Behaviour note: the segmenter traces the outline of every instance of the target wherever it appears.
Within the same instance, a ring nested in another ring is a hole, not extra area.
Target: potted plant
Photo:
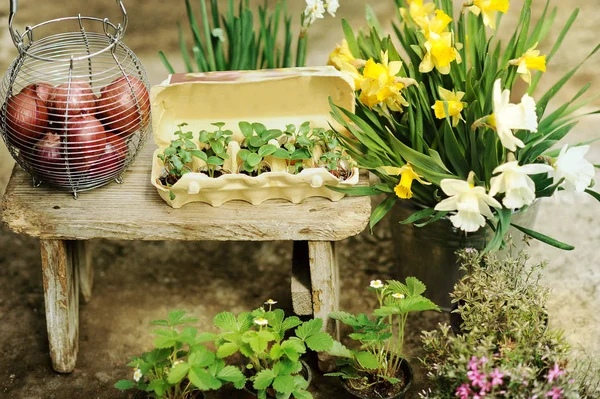
[[[237,354],[242,356],[248,381],[246,389],[260,399],[273,398],[286,398],[305,399],[313,397],[307,390],[311,377],[310,367],[300,359],[308,350],[320,352],[329,350],[334,343],[330,335],[322,331],[323,321],[318,318],[303,322],[296,316],[285,317],[284,310],[271,308],[278,302],[271,299],[264,303],[267,308],[261,307],[251,312],[240,313],[237,317],[231,312],[218,313],[214,318],[214,324],[219,330],[215,340],[217,358],[224,359]]]
[[[540,272],[544,264],[528,265],[528,254],[522,251],[515,257],[498,258],[493,255],[483,255],[477,251],[460,253],[461,263],[470,273],[456,284],[455,300],[461,299],[466,302],[457,311],[463,319],[461,335],[451,334],[449,325],[442,325],[436,330],[423,333],[422,339],[425,352],[423,363],[434,386],[431,391],[421,396],[429,398],[503,398],[508,397],[579,398],[578,385],[567,370],[569,355],[568,345],[560,332],[547,328],[545,305],[549,290],[539,282]]]
[[[375,309],[371,318],[365,314],[352,315],[346,312],[333,312],[328,316],[351,327],[354,331],[347,336],[356,343],[357,349],[351,349],[336,341],[328,353],[338,358],[339,371],[326,375],[341,377],[343,385],[348,392],[356,397],[365,399],[384,398],[403,398],[412,383],[412,369],[405,356],[403,349],[406,322],[410,312],[432,310],[439,311],[438,307],[422,295],[427,287],[414,277],[408,277],[404,283],[389,279],[385,285],[379,280],[371,281],[369,290],[376,293],[379,307]]]
[[[116,389],[125,390],[134,388],[138,390],[137,398],[178,399],[194,399],[204,397],[203,391],[218,390],[224,385],[231,383],[238,389],[242,389],[246,383],[246,379],[240,369],[236,366],[228,365],[204,344],[214,339],[214,334],[200,332],[189,324],[197,322],[196,318],[187,317],[185,311],[169,311],[167,319],[152,321],[151,325],[161,327],[152,332],[156,337],[154,341],[154,349],[138,357],[134,357],[128,365],[134,369],[132,380],[121,380],[115,384]]]
[[[383,194],[386,198],[372,213],[370,227],[375,226],[391,209],[393,234],[396,238],[400,273],[420,277],[432,290],[437,304],[449,308],[448,294],[461,274],[456,271],[455,250],[467,247],[496,251],[501,248],[510,228],[513,236],[524,234],[563,249],[574,248],[532,229],[536,199],[553,196],[556,191],[585,192],[600,200],[600,195],[592,190],[595,166],[585,158],[590,143],[573,145],[559,144],[577,124],[578,112],[594,99],[585,99],[586,85],[568,102],[548,108],[549,103],[583,63],[600,49],[592,45],[590,55],[543,94],[536,95],[536,89],[577,15],[575,10],[548,54],[539,51],[551,31],[557,10],[548,4],[537,22],[532,20],[532,0],[524,1],[518,21],[509,40],[500,41],[495,34],[504,13],[508,12],[509,0],[494,2],[466,2],[459,14],[452,0],[414,1],[396,0],[399,15],[394,30],[399,49],[370,13],[369,30],[355,35],[351,26],[343,20],[346,40],[331,55],[330,64],[349,74],[356,82],[356,112],[332,106],[335,119],[352,133],[351,138],[340,134],[342,145],[360,165],[380,178],[369,190],[344,187],[336,188],[349,194]],[[517,82],[526,85],[525,92]]]
[[[212,203],[248,196],[251,202],[259,202],[269,198],[285,197],[289,191],[290,199],[297,201],[313,195],[328,195],[333,199],[340,199],[339,194],[328,189],[324,185],[352,185],[358,183],[358,170],[354,161],[340,148],[339,141],[332,131],[317,127],[311,128],[309,121],[297,126],[289,123],[284,130],[268,128],[263,124],[240,121],[237,134],[225,128],[225,123],[212,123],[217,128],[213,131],[202,130],[197,134],[186,129],[186,123],[180,124],[168,146],[158,151],[153,169],[153,183],[164,198],[168,195],[171,204],[179,194],[191,199]],[[185,175],[187,180],[179,183]]]

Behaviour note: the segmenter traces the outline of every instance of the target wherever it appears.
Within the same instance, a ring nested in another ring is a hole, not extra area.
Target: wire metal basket
[[[113,181],[122,182],[123,173],[136,157],[150,132],[150,104],[148,80],[144,69],[137,57],[122,41],[129,21],[122,0],[116,0],[124,19],[116,25],[107,19],[81,16],[60,18],[27,27],[21,35],[13,26],[18,0],[10,0],[9,30],[19,55],[9,68],[0,86],[0,132],[12,156],[21,167],[33,176],[34,185],[45,183],[70,191],[77,197],[77,193],[95,188]]]

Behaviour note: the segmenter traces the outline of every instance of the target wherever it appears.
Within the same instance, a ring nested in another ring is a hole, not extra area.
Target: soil
[[[397,398],[400,393],[405,389],[407,382],[404,374],[401,369],[400,372],[395,377],[402,381],[396,384],[392,384],[388,382],[384,382],[372,385],[375,381],[372,375],[365,375],[367,380],[361,380],[359,384],[352,380],[343,381],[347,390],[357,398],[382,399]]]

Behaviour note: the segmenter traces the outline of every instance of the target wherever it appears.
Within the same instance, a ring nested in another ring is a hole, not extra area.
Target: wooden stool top
[[[13,231],[44,239],[83,240],[92,239],[141,240],[196,240],[273,241],[284,240],[307,241],[337,241],[360,233],[368,223],[371,210],[370,197],[346,197],[337,203],[323,198],[310,198],[297,205],[283,200],[269,200],[258,206],[240,201],[233,201],[216,208],[204,203],[190,203],[179,209],[173,209],[164,202],[150,182],[151,158],[155,147],[148,142],[125,174],[123,184],[112,183],[88,192],[82,192],[76,200],[67,192],[45,187],[33,187],[31,177],[16,165],[2,201],[2,218]],[[366,184],[366,177],[362,177],[361,184]]]

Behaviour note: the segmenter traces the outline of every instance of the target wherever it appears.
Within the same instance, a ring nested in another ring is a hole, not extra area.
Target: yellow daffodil
[[[458,91],[459,92],[452,91],[439,87],[439,93],[441,100],[437,100],[435,104],[432,107],[434,110],[436,118],[443,119],[447,117],[447,116],[452,117],[452,126],[457,126],[460,120],[464,120],[461,115],[461,113],[464,108],[464,103],[461,101],[465,94],[464,92]],[[445,111],[445,104],[447,104],[448,116]]]
[[[397,196],[402,199],[408,199],[412,198],[413,194],[412,189],[412,184],[415,179],[420,183],[424,185],[428,185],[432,184],[424,180],[423,180],[422,176],[418,175],[414,170],[411,165],[407,163],[407,164],[399,168],[386,166],[382,167],[383,171],[389,175],[401,175],[400,180],[398,184],[394,190]]]
[[[362,79],[361,75],[357,68],[360,64],[364,64],[364,60],[359,60],[355,59],[350,50],[347,42],[344,38],[341,45],[338,45],[334,51],[329,56],[328,65],[333,66],[340,71],[346,73],[353,78],[355,84],[355,88],[358,88]]]
[[[531,83],[531,70],[538,70],[544,72],[546,71],[546,55],[540,56],[540,51],[536,49],[537,43],[526,51],[524,55],[517,59],[510,60],[508,64],[518,66],[517,72],[526,83]]]
[[[452,18],[443,11],[439,9],[435,11],[435,17],[430,20],[426,29],[425,28],[426,38],[429,38],[430,32],[440,34],[447,31],[448,25],[452,22]]]
[[[469,7],[470,11],[479,16],[481,13],[483,16],[483,21],[485,25],[493,29],[496,29],[496,12],[500,12],[505,13],[509,10],[510,0],[474,0],[472,6]]]
[[[429,21],[430,17],[434,13],[435,9],[435,4],[431,2],[424,5],[423,0],[408,0],[409,8],[408,12],[411,18],[415,23],[418,26],[424,29],[429,25]],[[402,16],[405,21],[407,20],[407,10],[404,8],[400,8],[400,12]]]
[[[428,73],[435,67],[440,73],[445,75],[449,74],[451,62],[456,60],[457,64],[461,62],[461,58],[460,55],[452,43],[452,32],[444,32],[440,34],[430,32],[429,38],[425,43],[425,48],[427,52],[419,66],[419,71],[422,73]]]
[[[396,61],[388,62],[388,54],[382,52],[382,63],[377,63],[372,59],[368,60],[364,69],[360,86],[361,92],[359,98],[361,102],[371,108],[379,105],[392,111],[401,112],[403,107],[409,106],[402,94],[401,90],[405,88],[407,80],[396,77],[402,66],[402,61]]]

